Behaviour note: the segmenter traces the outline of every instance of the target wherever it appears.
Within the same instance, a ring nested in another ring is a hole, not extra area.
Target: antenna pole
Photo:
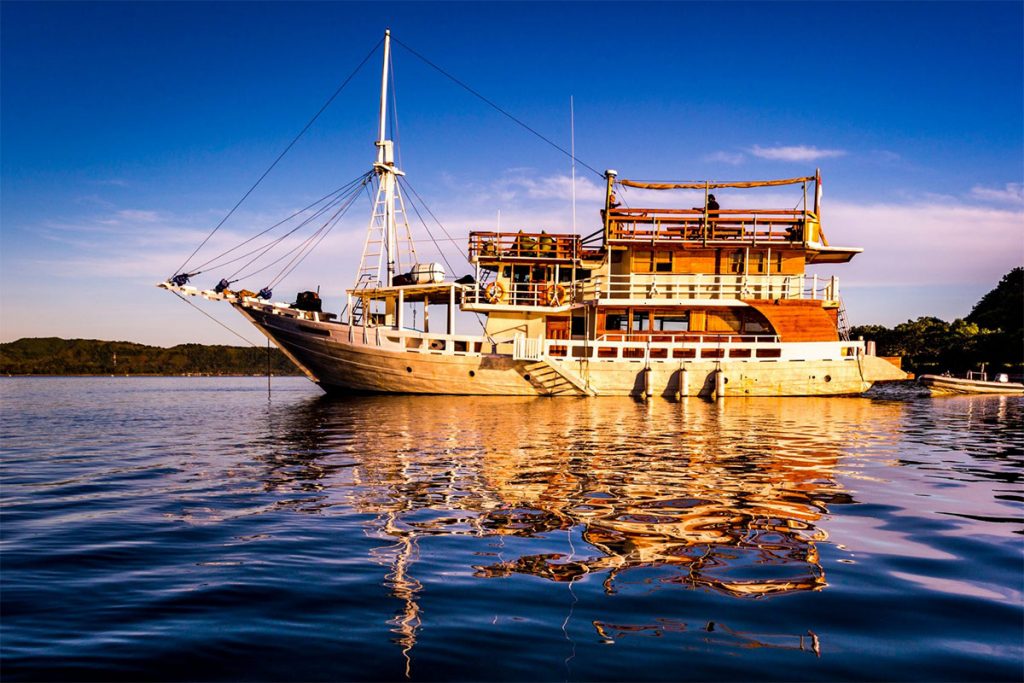
[[[570,120],[571,142],[571,158],[572,162],[571,171],[572,185],[571,189],[572,203],[572,230],[574,237],[577,233],[576,212],[576,168],[575,145],[574,122],[574,103],[573,96],[570,96]]]

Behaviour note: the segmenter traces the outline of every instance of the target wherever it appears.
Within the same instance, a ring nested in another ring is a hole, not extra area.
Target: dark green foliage
[[[0,345],[0,374],[76,375],[123,374],[134,375],[169,375],[192,374],[232,375],[265,375],[267,371],[267,352],[265,348],[188,344],[164,348],[126,342],[49,338],[27,338]],[[277,348],[271,351],[271,370],[274,375],[295,375],[301,373]]]
[[[982,328],[1007,332],[1014,332],[1024,328],[1024,267],[1017,267],[1005,275],[997,286],[980,299],[966,319]]]
[[[966,319],[958,319],[949,323],[933,317],[923,317],[900,324],[891,329],[876,324],[851,328],[851,337],[876,341],[878,356],[903,356],[905,368],[917,374],[951,372],[957,374],[976,369],[984,362],[990,372],[1003,371],[1019,374],[1024,370],[1024,268],[1017,267],[1003,277],[999,285],[980,300]]]

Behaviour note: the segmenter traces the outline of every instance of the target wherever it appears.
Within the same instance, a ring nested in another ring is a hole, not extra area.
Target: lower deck
[[[884,360],[866,355],[863,342],[782,343],[770,338],[700,338],[674,342],[544,339],[517,335],[508,340],[462,335],[431,335],[415,331],[314,321],[275,313],[270,306],[235,305],[324,389],[369,392],[486,395],[780,396],[847,395],[864,393],[874,381],[905,379],[906,375]]]

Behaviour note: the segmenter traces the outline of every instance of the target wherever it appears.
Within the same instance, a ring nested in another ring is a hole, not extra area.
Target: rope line
[[[336,197],[289,231],[277,238],[266,244],[223,264],[231,263],[253,254],[260,252],[228,277],[229,281],[233,281],[243,271],[268,253],[273,248],[299,230],[320,217],[336,206],[350,199],[354,194],[358,194],[360,188],[354,188],[350,187],[344,195]],[[363,178],[363,183],[366,182],[367,173]]]
[[[412,207],[417,217],[420,221],[434,246],[437,250],[439,255],[454,277],[454,268],[452,267],[440,245],[436,239],[420,213],[416,203],[413,201],[411,196],[409,203]],[[406,185],[405,183],[401,183],[399,184]]]
[[[259,348],[256,344],[251,341],[222,322],[218,320],[205,311],[200,308],[176,291],[170,290],[173,293],[184,302],[215,322],[222,327],[255,348]]]
[[[313,233],[299,252],[285,268],[268,284],[268,288],[273,288],[282,281],[323,241],[352,205],[358,193],[354,193],[346,205],[340,207],[336,213],[318,230]]]
[[[248,190],[227,214],[196,248],[175,272],[175,275],[181,273],[187,264],[231,216],[297,142],[356,75],[375,52],[383,41],[381,38],[373,47],[355,69],[338,87],[318,111]]]
[[[338,212],[309,237],[304,240],[295,247],[286,252],[276,259],[256,270],[241,276],[237,279],[245,279],[253,276],[268,269],[304,247],[320,233],[338,214]],[[342,216],[361,193],[357,189],[341,201],[349,202],[339,210]],[[251,263],[258,259],[254,259]]]
[[[209,267],[220,267],[237,261],[259,250],[259,248],[222,263],[212,265],[219,259],[231,253],[245,245],[266,234],[321,203],[329,198],[342,194],[364,178],[366,173],[319,198],[310,204],[262,231],[252,236],[203,263],[197,266],[198,271],[194,274],[198,275]]]
[[[427,204],[409,182],[407,177],[403,181],[403,185],[405,185],[419,201],[430,216],[434,220],[444,233],[448,241],[454,243],[462,241],[460,240],[455,240],[448,232],[445,227],[433,213]],[[473,265],[463,251],[459,252],[463,255],[463,259],[471,266]],[[433,241],[433,237],[431,234],[431,238]]]
[[[392,40],[407,50],[428,65],[502,114],[554,148],[580,164],[603,179],[603,174],[590,165],[576,157],[570,152],[537,131],[468,85],[449,73],[397,38],[392,36]]]

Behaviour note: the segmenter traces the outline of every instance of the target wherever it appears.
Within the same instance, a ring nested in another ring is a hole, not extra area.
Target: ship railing
[[[803,299],[809,299],[835,301],[840,300],[839,285],[839,278],[835,276],[831,276],[827,278],[821,278],[816,274],[805,281],[803,291]]]
[[[545,349],[544,344],[545,340],[541,338],[532,338],[528,337],[524,334],[516,334],[513,340],[513,351],[512,355],[514,360],[538,360],[543,356]]]
[[[510,233],[474,231],[469,234],[468,254],[471,261],[482,260],[542,259],[547,260],[570,261],[579,258],[582,254],[581,238],[577,235],[521,232]]]
[[[607,333],[598,337],[596,342],[630,342],[643,344],[669,342],[676,344],[683,342],[694,344],[750,344],[779,343],[780,339],[777,335],[744,334],[734,333],[706,333],[682,331],[671,332],[667,331],[655,331],[653,332],[637,332]]]
[[[563,340],[543,339],[543,354],[551,358],[567,360],[591,360],[596,361],[615,360],[637,362],[664,361],[714,361],[729,360],[749,362],[813,361],[854,361],[865,354],[865,343],[860,341],[810,342],[779,342],[777,337],[763,337],[757,341],[746,341],[751,335],[735,335],[731,340],[719,339],[714,335],[703,335],[683,341],[666,342],[662,341]]]
[[[789,243],[816,242],[820,240],[819,224],[815,213],[801,210],[777,209],[725,209],[709,212],[706,219],[704,209],[616,208],[608,213],[608,241],[678,242],[739,241],[754,243]]]
[[[552,287],[555,283],[548,281],[535,282],[515,283],[501,286],[500,290],[488,288],[489,284],[465,290],[463,294],[463,302],[469,304],[489,304],[507,306],[551,307],[553,305],[559,306],[573,303],[579,298],[575,293],[578,288],[567,282],[558,284],[562,288],[552,293]]]
[[[767,362],[794,360],[854,360],[870,353],[871,342],[855,341],[813,342],[780,342],[776,335],[660,332],[645,335],[609,333],[595,340],[572,339],[568,340],[528,337],[523,331],[506,338],[494,339],[478,335],[434,334],[416,330],[348,325],[346,334],[349,342],[390,351],[400,351],[436,355],[474,356],[498,354],[518,360],[536,360],[546,357],[569,360],[677,361],[698,360],[734,360]]]
[[[803,275],[732,275],[700,274],[684,275],[665,273],[630,273],[594,277],[579,284],[580,300],[611,299],[641,300],[652,299],[670,300],[771,299],[798,299],[839,300],[839,281],[837,277],[820,278],[816,275],[810,277]]]

